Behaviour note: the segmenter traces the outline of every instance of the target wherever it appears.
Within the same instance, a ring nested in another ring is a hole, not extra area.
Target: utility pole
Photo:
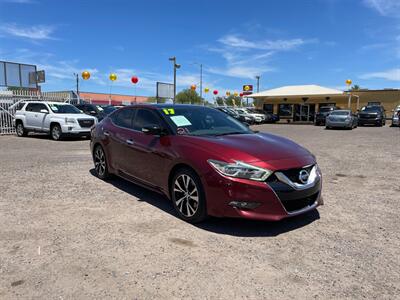
[[[202,100],[202,95],[203,91],[202,86],[202,69],[203,65],[201,63],[200,66],[200,96]]]
[[[180,68],[182,66],[176,63],[176,57],[174,56],[168,59],[173,62],[174,76],[174,91],[173,102],[175,105],[176,89],[176,70]]]
[[[259,93],[259,86],[260,76],[258,75],[256,76],[255,77],[257,81],[257,93]]]
[[[76,93],[78,97],[79,95],[79,75],[76,73],[74,73],[74,75],[76,78]]]

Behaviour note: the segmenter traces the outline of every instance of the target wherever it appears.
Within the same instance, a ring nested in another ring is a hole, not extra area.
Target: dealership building
[[[375,90],[363,89],[351,91],[343,91],[324,87],[316,85],[297,85],[293,86],[285,86],[255,93],[247,96],[254,99],[257,107],[271,113],[278,114],[281,120],[286,120],[289,122],[313,122],[315,112],[318,112],[320,107],[327,106],[336,106],[346,110],[350,106],[353,112],[355,112],[364,106],[374,104],[381,105],[386,109],[387,117],[391,117],[392,110],[398,105],[400,105],[400,89],[389,89]]]

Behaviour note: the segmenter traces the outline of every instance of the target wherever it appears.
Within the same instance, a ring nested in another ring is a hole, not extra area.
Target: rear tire
[[[190,169],[186,168],[182,168],[175,173],[171,181],[170,188],[170,193],[173,205],[180,218],[190,223],[197,223],[201,222],[207,218],[206,199],[202,184],[200,179],[196,173]]]
[[[94,150],[93,155],[93,159],[95,168],[96,176],[101,179],[104,180],[110,178],[110,173],[109,175],[107,160],[104,149],[99,145],[97,145]]]
[[[60,140],[62,137],[62,132],[61,128],[59,124],[55,124],[51,126],[50,133],[51,138],[56,141]]]
[[[27,131],[24,127],[22,122],[20,120],[16,125],[16,132],[18,137],[23,137],[27,136],[28,132]]]

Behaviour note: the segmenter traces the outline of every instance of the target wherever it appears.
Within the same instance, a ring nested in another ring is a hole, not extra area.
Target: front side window
[[[36,105],[35,103],[32,109],[32,112],[41,112],[41,110],[45,110],[48,111],[48,109],[45,105],[40,103],[36,103]]]
[[[50,103],[49,106],[52,112],[58,114],[80,114],[81,112],[79,109],[72,105],[68,104],[58,104]]]
[[[133,117],[135,110],[133,109],[124,109],[112,115],[112,118],[111,118],[115,125],[122,127],[131,129],[133,128],[132,123]]]
[[[142,132],[142,128],[147,125],[160,125],[160,120],[158,116],[153,112],[147,109],[139,109],[136,115],[134,122],[134,129]]]
[[[181,135],[205,136],[210,135],[216,136],[231,134],[249,134],[254,132],[247,127],[228,115],[215,109],[202,107],[197,107],[182,107],[166,108],[160,109],[160,113],[164,116],[166,120],[172,127],[176,134]]]

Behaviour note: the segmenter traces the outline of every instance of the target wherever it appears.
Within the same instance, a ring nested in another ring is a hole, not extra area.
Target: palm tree
[[[358,85],[353,85],[351,88],[352,91],[355,91],[360,90],[360,86]]]

